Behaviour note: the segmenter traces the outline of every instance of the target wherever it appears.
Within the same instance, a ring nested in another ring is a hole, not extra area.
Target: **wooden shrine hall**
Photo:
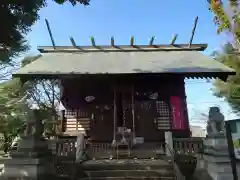
[[[193,34],[188,44],[176,44],[177,35],[173,38],[169,45],[160,45],[154,44],[154,37],[152,37],[147,45],[138,45],[134,43],[134,37],[131,37],[129,45],[116,45],[112,36],[110,45],[97,45],[93,36],[91,39],[92,46],[77,46],[73,38],[69,38],[73,46],[56,46],[51,35],[53,46],[42,46],[37,49],[43,54],[39,59],[20,69],[14,76],[19,77],[24,81],[32,79],[59,79],[60,85],[61,101],[65,109],[65,112],[62,125],[62,135],[75,136],[82,132],[89,136],[92,142],[105,143],[131,143],[131,145],[165,141],[164,133],[167,131],[172,133],[173,138],[186,138],[190,137],[190,133],[185,91],[184,82],[184,78],[219,78],[225,81],[229,75],[235,75],[234,70],[201,53],[207,48],[207,44],[192,44]]]
[[[164,131],[172,131],[174,137],[189,137],[190,135],[186,101],[186,96],[184,86],[184,78],[220,78],[225,80],[227,76],[236,73],[231,69],[197,51],[202,51],[208,46],[204,44],[184,45],[154,45],[138,46],[133,44],[128,46],[117,46],[113,45],[107,46],[77,47],[39,47],[38,49],[44,55],[34,62],[20,69],[15,75],[20,77],[25,80],[33,78],[55,78],[60,80],[61,84],[61,101],[65,109],[66,123],[64,131],[72,131],[72,126],[67,125],[74,120],[78,126],[78,130],[84,130],[93,140],[106,142],[115,140],[117,135],[121,131],[131,132],[136,141],[158,141],[164,138]]]

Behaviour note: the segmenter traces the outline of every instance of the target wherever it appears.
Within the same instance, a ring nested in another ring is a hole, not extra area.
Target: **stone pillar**
[[[171,150],[172,152],[173,150],[173,143],[172,132],[168,131],[166,133],[165,131],[165,136],[166,150],[166,155],[168,156],[172,156]]]
[[[0,178],[3,179],[10,179],[15,180],[13,179],[32,180],[39,180],[49,178],[53,178],[55,174],[52,158],[52,154],[50,150],[48,150],[48,145],[47,140],[44,139],[42,135],[44,128],[40,118],[39,111],[35,109],[34,114],[34,119],[27,122],[27,126],[24,134],[19,142],[18,149],[17,151],[10,154],[11,158],[4,161],[4,171]]]
[[[77,136],[76,147],[76,162],[80,163],[85,160],[86,157],[85,156],[84,152],[86,149],[84,148],[86,148],[85,144],[84,135],[85,134],[81,133]]]
[[[219,134],[212,135],[207,137],[204,141],[204,153],[205,169],[207,170],[209,175],[214,179],[212,180],[233,180],[232,170],[231,166],[231,162],[229,157],[227,140],[224,134],[225,133],[217,133]]]

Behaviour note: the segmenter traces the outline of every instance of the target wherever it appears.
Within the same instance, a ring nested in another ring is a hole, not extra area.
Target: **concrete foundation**
[[[20,179],[25,180],[31,179],[46,180],[46,178],[53,178],[55,174],[54,175],[54,170],[53,163],[49,162],[48,160],[38,159],[29,158],[29,159],[24,158],[24,159],[19,158],[15,158],[13,159],[8,159],[4,160],[4,167],[3,172],[0,178],[3,179]]]

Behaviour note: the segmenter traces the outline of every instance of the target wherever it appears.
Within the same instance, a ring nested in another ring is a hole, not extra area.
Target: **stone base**
[[[228,147],[227,140],[224,134],[220,134],[219,132],[219,134],[208,136],[204,141],[204,160],[206,165],[206,169],[213,180],[233,180],[233,178],[231,164],[228,151]]]
[[[221,138],[225,136],[225,132],[218,132],[214,133],[208,134],[207,135],[206,137],[209,138]]]
[[[209,163],[207,162],[214,163],[229,163],[230,165],[230,159],[228,155],[224,156],[217,156],[217,155],[215,156],[211,154],[205,154],[203,157],[203,158],[205,161],[205,162]]]
[[[23,157],[30,158],[28,157],[36,158],[40,156],[42,157],[51,156],[51,152],[48,149],[48,144],[46,140],[44,138],[40,137],[40,138],[32,136],[23,136],[19,143],[17,151],[14,151],[10,152],[11,157],[16,158],[25,158]]]
[[[226,172],[222,173],[218,173],[210,172],[208,170],[209,175],[211,176],[213,180],[233,180],[233,176],[232,173],[224,173]]]
[[[212,136],[205,138],[204,142],[204,146],[209,146],[213,147],[217,149],[219,148],[219,149],[223,147],[228,147],[227,140],[225,136],[223,135],[218,135],[216,136]]]
[[[230,162],[226,163],[212,163],[208,162],[207,167],[207,168],[209,172],[224,173],[232,173],[232,170]]]
[[[206,157],[205,159],[208,161],[212,161],[216,162],[223,161],[225,162],[230,160],[229,159],[228,146],[226,137],[223,135],[219,135],[219,134],[215,136],[208,137],[203,141],[204,147],[204,153]]]
[[[5,180],[9,180],[9,179],[13,180],[17,179],[26,180],[33,180],[31,179],[38,180],[42,180],[53,179],[55,176],[55,170],[52,162],[46,159],[20,158],[16,158],[12,159],[8,159],[4,160],[4,167],[3,172],[0,178]]]

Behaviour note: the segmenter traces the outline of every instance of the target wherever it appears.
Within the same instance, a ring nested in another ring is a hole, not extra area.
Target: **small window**
[[[156,111],[158,114],[159,115],[155,118],[155,122],[157,126],[157,128],[158,130],[163,129],[169,129],[171,128],[170,119],[170,111],[169,107],[167,103],[163,101],[156,101]]]
[[[167,103],[163,101],[156,101],[156,110],[159,116],[170,117],[170,111],[169,107]]]
[[[74,109],[67,109],[65,112],[66,119],[67,118],[75,118],[77,115],[77,111]]]

